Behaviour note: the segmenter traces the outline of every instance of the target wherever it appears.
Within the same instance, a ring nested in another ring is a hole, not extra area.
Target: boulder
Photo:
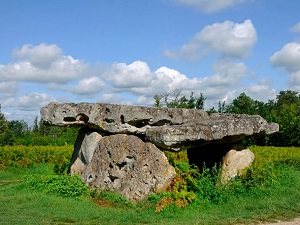
[[[247,168],[253,163],[254,159],[254,155],[250,150],[245,148],[246,147],[242,147],[234,146],[224,157],[222,167],[222,182],[225,183],[229,181],[231,179],[240,174],[243,170]]]
[[[84,169],[81,176],[83,180],[88,186],[97,188],[101,190],[107,190],[117,192],[122,195],[127,199],[133,202],[139,201],[145,198],[152,193],[157,193],[166,190],[175,176],[175,170],[168,162],[168,160],[162,151],[157,148],[153,144],[144,142],[136,136],[123,134],[117,134],[100,138],[92,156],[91,160]]]

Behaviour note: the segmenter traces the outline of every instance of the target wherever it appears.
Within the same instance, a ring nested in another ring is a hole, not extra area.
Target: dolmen
[[[241,171],[251,165],[254,159],[254,154],[248,149],[239,143],[246,138],[253,137],[262,137],[277,132],[279,128],[278,124],[268,123],[261,116],[255,115],[225,114],[214,113],[210,115],[203,110],[192,109],[159,108],[97,103],[66,103],[62,104],[53,102],[40,109],[43,121],[47,125],[80,127],[77,139],[75,143],[69,171],[71,175],[76,174],[80,175],[82,180],[90,187],[94,187],[100,190],[106,190],[117,192],[132,202],[137,202],[146,198],[149,194],[164,191],[169,187],[176,174],[175,170],[169,163],[163,151],[176,151],[187,150],[189,163],[201,166],[211,167],[216,164],[222,164],[222,180],[229,180],[235,176]]]

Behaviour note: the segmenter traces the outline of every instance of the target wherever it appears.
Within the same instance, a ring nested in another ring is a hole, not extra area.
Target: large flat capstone
[[[208,115],[205,111],[196,109],[181,109],[161,108],[145,107],[122,105],[94,103],[67,103],[63,104],[55,103],[51,103],[41,109],[42,118],[46,124],[61,126],[73,126],[90,127],[109,134],[128,134],[139,135],[145,140],[154,144],[162,149],[179,151],[177,150],[209,144],[235,143],[248,137],[269,135],[279,130],[278,124],[273,123],[269,123],[260,116],[255,115],[217,114]]]

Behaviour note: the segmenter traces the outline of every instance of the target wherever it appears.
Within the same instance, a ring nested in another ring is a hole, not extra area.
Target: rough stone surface
[[[151,126],[176,125],[192,122],[209,118],[208,114],[202,110],[192,109],[173,109],[163,108],[143,107],[124,105],[93,103],[78,103],[80,104],[68,103],[63,104],[55,103],[51,103],[41,109],[41,114],[44,121],[50,125],[65,126],[86,126],[99,129],[111,133],[142,134],[144,134],[146,129]]]
[[[223,160],[222,171],[222,179],[223,183],[225,183],[236,176],[253,163],[254,159],[254,154],[248,149],[243,148],[245,147],[234,146],[225,156]]]
[[[189,148],[209,143],[214,143],[218,144],[227,143],[233,143],[243,139],[246,137],[267,135],[279,131],[279,124],[267,123],[261,116],[226,114],[213,114],[209,116],[206,112],[196,109],[180,109],[158,108],[130,106],[121,105],[90,103],[82,103],[78,104],[70,103],[61,104],[57,103],[51,103],[41,109],[41,114],[44,121],[50,125],[91,127],[111,134],[120,134],[118,133],[141,135],[148,141],[163,149],[178,151],[184,148]]]
[[[86,167],[82,174],[82,178],[88,186],[97,188],[101,190],[107,190],[114,191],[119,193],[129,200],[135,202],[144,199],[151,193],[156,193],[167,189],[175,175],[175,170],[169,163],[164,153],[157,148],[153,144],[144,142],[136,136],[123,134],[117,134],[115,135],[105,136],[100,139],[90,162]]]
[[[255,115],[222,114],[213,114],[206,120],[200,121],[196,121],[192,124],[187,124],[170,126],[152,127],[146,130],[146,140],[151,142],[164,149],[176,150],[180,150],[183,148],[189,148],[209,144],[215,144],[234,143],[244,139],[244,138],[252,136],[264,136],[278,131],[278,124],[271,123],[267,123],[261,116]]]
[[[101,135],[100,133],[95,131],[88,128],[83,128],[79,130],[79,132],[77,138],[75,142],[74,149],[70,165],[69,173],[70,175],[77,174],[82,174],[86,167],[90,162],[92,158],[94,151],[97,147],[98,143],[104,134]]]
[[[279,130],[278,124],[268,123],[262,117],[255,115],[217,114],[208,115],[204,110],[192,109],[180,109],[158,108],[92,103],[82,103],[78,104],[70,103],[61,104],[57,103],[51,103],[41,109],[41,116],[46,124],[60,126],[77,126],[81,127],[75,146],[71,162],[70,174],[80,174],[83,181],[90,187],[96,187],[101,190],[108,190],[117,192],[134,202],[144,199],[150,194],[165,190],[170,184],[175,175],[175,170],[169,163],[163,152],[157,148],[178,151],[186,148],[190,164],[197,164],[200,169],[204,165],[210,167],[218,165],[223,161],[223,180],[227,181],[252,163],[254,156],[249,150],[232,145],[248,137],[269,135]]]

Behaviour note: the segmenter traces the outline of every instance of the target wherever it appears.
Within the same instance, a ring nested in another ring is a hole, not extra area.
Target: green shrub
[[[73,150],[73,146],[35,146],[31,147],[21,146],[5,146],[0,148],[0,164],[4,167],[11,167],[9,166],[18,167],[31,167],[41,163],[60,164],[65,167],[66,162],[70,161]]]
[[[88,189],[81,180],[79,176],[75,175],[71,176],[63,175],[30,175],[32,176],[28,176],[25,180],[25,185],[31,188],[31,189],[41,191],[50,194],[54,194],[59,196],[66,197],[78,198],[82,197],[88,193]]]

